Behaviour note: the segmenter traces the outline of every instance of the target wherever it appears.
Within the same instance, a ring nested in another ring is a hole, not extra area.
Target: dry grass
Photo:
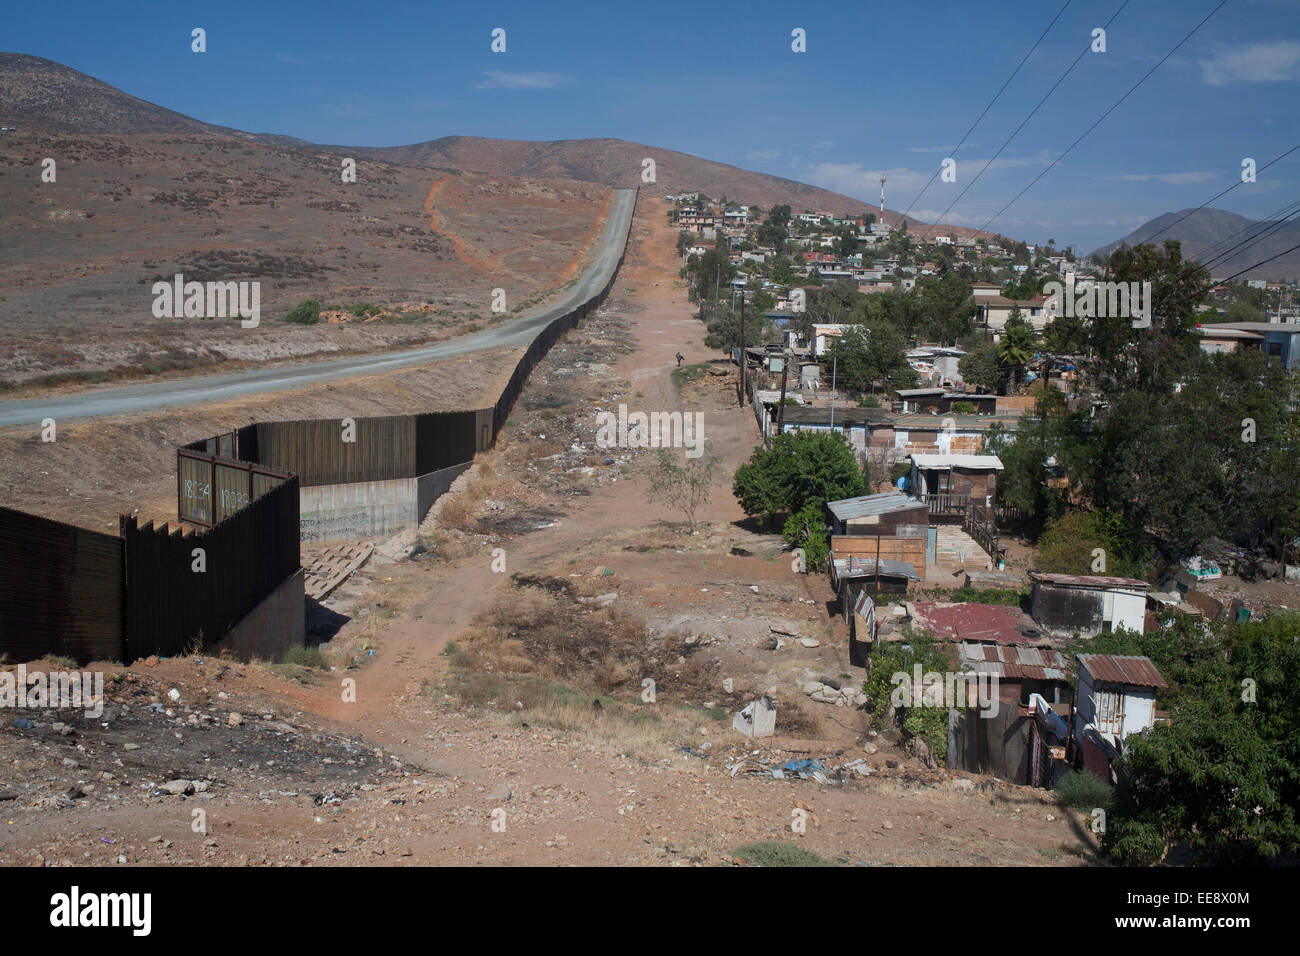
[[[686,643],[686,635],[649,635],[641,620],[579,600],[611,589],[611,574],[586,581],[548,577],[516,577],[506,595],[480,613],[446,650],[451,664],[451,682],[444,689],[464,705],[497,708],[532,724],[580,734],[629,755],[658,758],[690,741],[696,728],[741,703],[739,696],[722,692],[718,661],[707,656],[707,649]],[[654,701],[644,699],[646,677],[654,681]],[[709,712],[699,705],[706,700],[717,705]]]
[[[442,530],[458,530],[464,532],[471,532],[484,500],[491,494],[495,485],[493,470],[500,463],[495,455],[490,453],[480,457],[479,461],[456,482],[451,489],[436,502],[432,513],[436,527]]]

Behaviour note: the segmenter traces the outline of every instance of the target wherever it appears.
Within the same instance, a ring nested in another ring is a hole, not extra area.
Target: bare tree
[[[679,464],[674,453],[666,448],[658,448],[645,476],[648,482],[648,496],[650,500],[683,513],[692,534],[697,530],[696,516],[700,508],[708,502],[717,479],[718,471],[724,456],[707,454],[707,443],[698,457],[685,456],[684,464]]]

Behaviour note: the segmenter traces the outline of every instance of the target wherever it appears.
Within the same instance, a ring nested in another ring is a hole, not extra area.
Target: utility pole
[[[778,424],[777,435],[783,434],[785,400],[787,387],[788,369],[790,358],[790,354],[783,349],[783,366],[782,381],[780,397],[780,403],[778,409]]]
[[[837,358],[837,353],[833,357],[832,395],[832,399],[830,411],[830,428],[834,429],[834,420],[835,400],[836,394],[835,390],[836,384]]]
[[[740,345],[740,377],[739,381],[740,387],[740,395],[739,402],[741,407],[745,407],[746,401],[747,367],[747,362],[745,350],[744,297],[742,292],[740,299],[739,329]]]

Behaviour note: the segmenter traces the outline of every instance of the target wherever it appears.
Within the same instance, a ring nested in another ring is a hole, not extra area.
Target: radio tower
[[[881,197],[880,206],[881,214],[880,218],[882,227],[885,225],[885,188],[886,178],[883,174],[880,178],[881,188]]]

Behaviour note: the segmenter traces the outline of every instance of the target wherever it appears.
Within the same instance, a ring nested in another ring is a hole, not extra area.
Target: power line
[[[1204,203],[1181,216],[1150,237],[1145,238],[1144,242],[1149,242],[1208,205],[1242,184],[1242,180],[1238,178],[1233,184],[1211,198]],[[1259,168],[1255,172],[1261,172],[1298,149],[1300,149],[1300,144],[1298,144]]]
[[[1069,6],[1072,0],[1067,0],[1042,32],[1036,41],[977,118],[968,129],[952,152],[954,156],[987,113],[997,101],[1008,86]],[[905,220],[909,212],[928,190],[940,171],[936,169],[926,184],[909,205],[902,215]]]
[[[1201,256],[1213,255],[1217,257],[1219,248],[1231,243],[1244,233],[1258,226],[1266,226],[1280,218],[1284,218],[1290,215],[1294,207],[1300,206],[1300,199],[1287,204],[1264,217],[1258,221],[1249,222],[1243,227],[1209,246],[1200,252]]]
[[[1271,222],[1250,240],[1244,240],[1218,254],[1213,259],[1200,263],[1208,270],[1213,264],[1225,262],[1240,255],[1263,239],[1279,231],[1300,213],[1295,213],[1275,222]]]
[[[1273,261],[1300,248],[1300,243],[1267,259],[1257,262],[1250,266],[1221,281],[1228,282],[1258,267]]]
[[[1039,181],[1067,155],[1090,133],[1098,126],[1152,75],[1206,23],[1226,4],[1227,0],[1222,1],[1181,39],[1171,50],[1118,100],[1109,108],[1048,166],[986,222],[980,229],[984,230]]]
[[[921,239],[927,238],[931,230],[940,224],[951,210],[1007,147],[1081,61],[1091,51],[1091,41],[1071,64],[994,154],[974,178],[970,180],[939,218],[939,222],[932,225]],[[1108,28],[1111,24],[1123,11],[1131,0],[1125,0],[1102,28]]]

